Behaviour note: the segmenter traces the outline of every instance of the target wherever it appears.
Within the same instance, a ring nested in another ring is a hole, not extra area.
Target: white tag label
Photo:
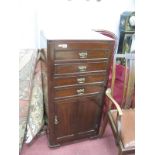
[[[67,48],[67,44],[59,44],[58,47],[65,48]]]

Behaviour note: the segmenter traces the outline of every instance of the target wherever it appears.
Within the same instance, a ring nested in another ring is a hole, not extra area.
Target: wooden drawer
[[[110,54],[110,51],[108,50],[80,50],[76,51],[78,50],[68,51],[64,51],[60,50],[62,51],[56,51],[55,54],[55,61],[59,61],[60,59],[60,61],[65,60],[69,61],[71,60],[75,60],[73,61],[77,60],[94,59],[108,59]]]
[[[106,75],[99,73],[101,74],[90,74],[73,76],[61,77],[54,77],[54,82],[55,86],[63,86],[70,85],[81,84],[85,84],[97,82],[104,82],[106,79]]]
[[[85,62],[78,63],[74,63],[60,64],[55,64],[55,74],[65,74],[78,73],[91,72],[95,72],[102,71],[107,69],[108,61],[104,61],[102,62],[83,63]]]
[[[101,40],[101,42],[97,41],[98,42],[92,41],[86,42],[80,41],[82,42],[78,41],[76,42],[68,41],[56,41],[54,45],[55,50],[63,50],[78,49],[87,49],[85,50],[89,49],[93,50],[91,49],[105,49],[111,47],[111,46],[110,42],[105,42],[107,41],[102,42]]]
[[[91,94],[100,93],[101,91],[102,93],[103,87],[102,85],[90,85],[84,86],[85,85],[81,86],[75,86],[60,88],[55,88],[54,94],[55,98],[56,99],[63,98],[67,97],[80,96]]]

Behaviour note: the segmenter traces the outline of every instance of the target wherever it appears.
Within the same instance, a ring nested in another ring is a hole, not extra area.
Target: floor
[[[101,138],[90,140],[85,140],[81,142],[77,142],[73,144],[62,146],[58,148],[52,149],[54,148],[49,148],[48,145],[47,137],[46,135],[42,135],[38,137],[30,144],[29,145],[25,144],[24,145],[22,150],[21,155],[117,155],[117,148],[114,142],[114,139],[112,135],[112,132],[109,126],[108,126],[106,130],[105,134],[103,138]]]

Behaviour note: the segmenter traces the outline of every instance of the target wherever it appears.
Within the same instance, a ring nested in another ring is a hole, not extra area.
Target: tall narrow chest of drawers
[[[45,93],[45,99],[47,107],[48,123],[48,132],[49,146],[53,147],[58,146],[64,143],[69,142],[83,138],[94,137],[98,135],[104,101],[104,97],[105,91],[107,84],[108,77],[114,45],[114,40],[110,38],[100,34],[96,32],[91,31],[90,33],[84,33],[75,35],[71,34],[67,34],[66,36],[52,35],[54,36],[45,35],[47,45],[46,58],[47,78],[44,78],[44,83],[48,84]]]

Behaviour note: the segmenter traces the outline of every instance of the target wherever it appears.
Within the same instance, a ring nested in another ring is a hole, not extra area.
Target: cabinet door
[[[101,95],[95,95],[97,96],[81,97],[83,96],[75,98],[77,99],[72,99],[60,100],[55,102],[55,127],[56,141],[59,142],[63,142],[76,139],[87,135],[92,136],[97,135],[98,131],[99,124],[100,120],[101,109],[101,104],[102,100],[101,99]]]
[[[98,129],[100,121],[100,116],[102,109],[102,105],[101,95],[95,95],[97,96],[88,97],[84,97],[79,99],[78,105],[78,109],[77,116],[78,114],[77,127],[77,131],[79,135],[88,134],[98,133]]]
[[[62,100],[55,102],[55,131],[58,142],[60,139],[60,141],[64,139],[69,139],[74,136],[75,132],[76,132],[77,116],[77,109],[78,103],[77,105],[77,100],[73,100],[69,99],[70,100],[63,100],[62,102]]]

